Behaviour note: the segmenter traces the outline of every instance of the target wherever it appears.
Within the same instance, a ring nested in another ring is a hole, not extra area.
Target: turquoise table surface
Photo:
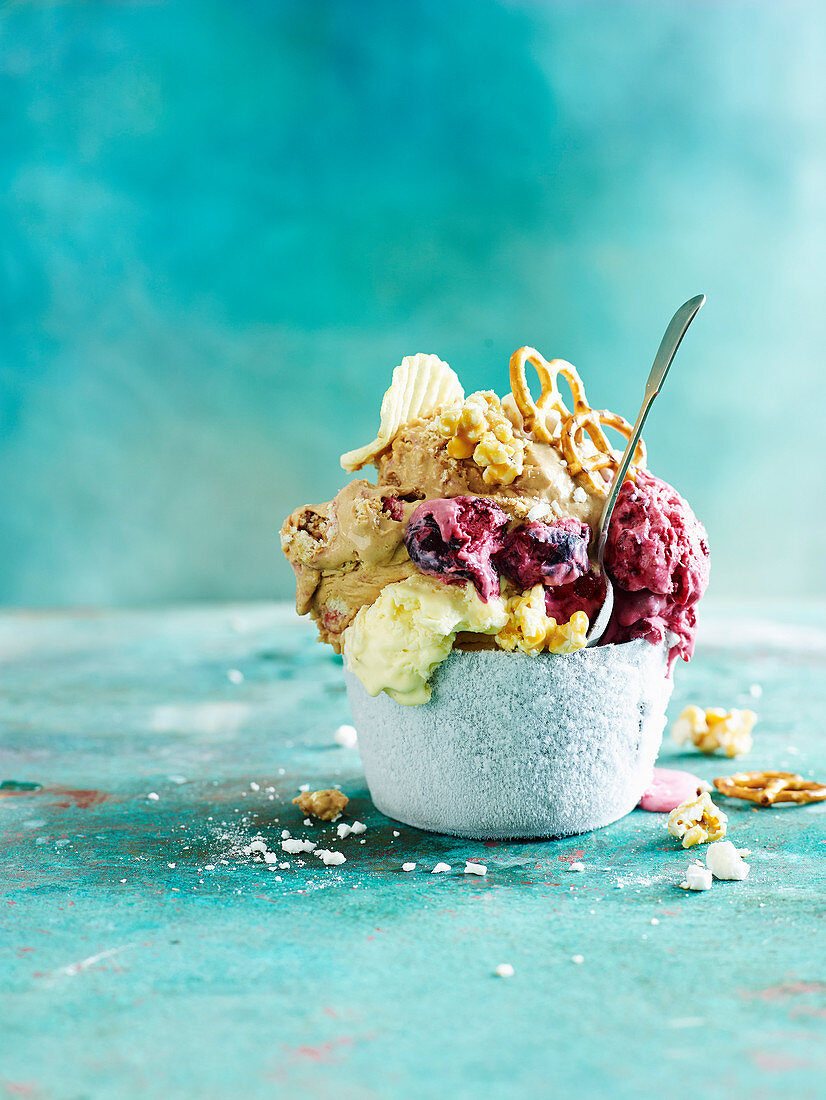
[[[628,1097],[823,1096],[826,1091],[826,804],[765,810],[723,799],[732,840],[753,852],[747,882],[716,883],[707,894],[677,888],[691,856],[667,836],[664,816],[637,812],[597,833],[551,842],[475,843],[421,833],[386,819],[372,807],[357,752],[334,744],[333,729],[349,717],[339,661],[286,606],[257,604],[128,612],[4,613],[0,616],[0,780],[19,784],[1,791],[0,1096],[32,1098],[134,1097],[506,1097],[526,1094]],[[744,767],[792,770],[826,779],[826,619],[822,609],[761,615],[746,608],[707,608],[695,662],[678,668],[671,718],[686,704],[753,706],[760,715],[753,752],[741,763],[703,758],[666,742],[660,759],[709,779]],[[340,784],[367,833],[333,842],[335,825],[305,825],[291,800],[305,782],[313,788]],[[346,864],[327,868],[311,855],[272,869],[241,851],[259,831],[277,849],[283,827],[345,853]],[[485,878],[461,874],[466,856],[486,862]],[[437,860],[453,864],[450,875],[429,874]],[[499,963],[513,964],[513,978],[494,976]]]

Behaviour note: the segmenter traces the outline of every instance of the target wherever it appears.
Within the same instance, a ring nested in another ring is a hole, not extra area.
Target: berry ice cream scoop
[[[459,584],[471,580],[484,602],[500,592],[499,579],[491,559],[500,550],[508,522],[507,514],[493,501],[480,497],[460,496],[450,499],[435,499],[419,505],[411,516],[405,537],[405,544],[410,558],[422,573],[437,577],[446,582]]]
[[[695,606],[705,591],[709,580],[710,562],[706,531],[688,504],[675,489],[647,471],[640,470],[633,481],[622,485],[608,535],[605,564],[615,584],[615,606],[606,641],[623,641],[642,636],[656,645],[672,634],[671,661],[678,655],[687,661],[693,652],[696,625]]]
[[[569,517],[551,524],[538,521],[530,522],[511,531],[505,538],[503,546],[496,556],[496,563],[503,574],[524,589],[539,584],[550,586],[568,585],[587,572],[589,565],[587,549],[591,530],[586,524]]]

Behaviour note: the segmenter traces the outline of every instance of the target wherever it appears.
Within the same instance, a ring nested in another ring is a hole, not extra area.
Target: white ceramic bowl
[[[593,648],[566,655],[454,651],[433,675],[431,701],[416,707],[403,707],[383,693],[372,699],[356,677],[345,670],[349,698],[370,793],[377,808],[390,817],[424,830],[475,838],[517,838],[561,836],[584,832],[609,824],[633,810],[647,786],[661,742],[672,681],[666,677],[667,649],[639,641]]]

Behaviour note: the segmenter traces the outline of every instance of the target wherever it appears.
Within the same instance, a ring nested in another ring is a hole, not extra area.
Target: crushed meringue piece
[[[568,869],[569,872],[584,872],[585,868],[584,863],[577,861],[569,864]]]
[[[572,955],[571,960],[573,963],[578,965],[584,963],[584,956],[580,954],[577,954],[573,956]]]
[[[281,847],[283,851],[289,854],[298,854],[302,852],[313,852],[317,846],[316,843],[308,840],[294,839],[288,839],[281,842]]]
[[[463,873],[483,876],[487,874],[487,866],[471,861],[466,861],[466,865]]]
[[[321,855],[321,859],[326,866],[335,866],[343,864],[346,860],[345,856],[340,852],[324,850]]]
[[[266,853],[268,849],[267,845],[263,838],[257,837],[250,842],[249,849],[251,853],[255,852]]]
[[[356,729],[351,725],[343,724],[336,729],[333,735],[334,740],[339,746],[350,749],[356,748],[358,739]]]
[[[526,518],[528,522],[543,521],[551,519],[554,513],[550,505],[545,502],[538,502],[529,509]]]
[[[716,879],[734,881],[742,881],[748,876],[751,866],[743,861],[742,854],[749,854],[747,849],[738,850],[731,841],[720,841],[710,845],[706,852],[706,866]]]
[[[750,710],[712,708],[702,709],[694,704],[685,708],[672,727],[672,737],[680,745],[690,742],[707,756],[721,749],[730,758],[747,753],[752,747],[752,731],[757,719],[756,713]]]
[[[340,839],[344,839],[348,836],[353,832],[352,828],[348,823],[342,823],[337,826],[337,834]]]
[[[508,963],[501,963],[496,966],[494,973],[499,977],[504,978],[508,978],[514,976],[515,971],[513,966]]]
[[[688,848],[694,845],[722,839],[726,835],[727,815],[715,806],[707,792],[703,791],[694,798],[684,801],[670,813],[667,824],[669,833],[682,843],[683,848]]]
[[[693,891],[706,891],[710,889],[712,885],[712,876],[711,871],[696,862],[692,862],[688,867],[685,874],[685,881],[680,884],[681,888]]]
[[[431,872],[432,874],[447,873],[451,871],[451,865],[443,862],[438,862],[434,867]]]
[[[366,832],[367,826],[363,823],[357,820],[352,823],[351,830],[352,834],[358,835]]]
[[[417,864],[414,862],[407,862],[402,865],[402,870],[406,872],[411,872],[416,869]]]

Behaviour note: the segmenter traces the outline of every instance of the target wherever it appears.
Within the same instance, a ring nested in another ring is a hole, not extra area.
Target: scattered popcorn
[[[730,758],[747,753],[752,747],[752,730],[758,718],[753,711],[734,709],[727,711],[717,708],[703,709],[694,705],[687,706],[672,727],[672,737],[679,744],[691,743],[705,754],[711,754],[720,749]]]
[[[156,792],[151,792],[147,794],[147,799],[151,801],[158,801],[160,797]]]
[[[227,676],[230,682],[234,684],[241,684],[244,680],[244,675],[239,669],[231,669],[227,671]]]
[[[357,747],[357,730],[351,725],[343,724],[336,729],[333,735],[335,742],[342,747],[353,749]]]
[[[517,648],[523,652],[533,655],[545,651],[556,653],[570,653],[584,647],[589,623],[587,615],[582,611],[575,612],[568,623],[558,624],[556,619],[546,614],[545,599],[545,588],[539,583],[526,592],[507,598],[505,604],[509,619],[496,635],[496,642],[499,647],[509,652]]]
[[[351,830],[353,834],[358,835],[366,832],[367,826],[359,821],[357,820],[352,823]]]
[[[310,840],[290,839],[281,841],[281,847],[283,851],[289,854],[298,854],[302,852],[311,852],[316,848],[316,844]]]
[[[489,485],[509,485],[523,472],[525,441],[514,434],[513,426],[503,411],[499,398],[491,391],[481,391],[472,394],[462,403],[447,409],[440,419],[439,428],[442,435],[448,437],[447,452],[454,459],[472,459],[483,471],[483,481]]]
[[[584,963],[584,956],[580,954],[572,956],[571,961],[576,964],[580,964]]]
[[[708,793],[704,791],[695,797],[684,802],[670,813],[667,824],[669,833],[681,842],[684,849],[698,844],[722,839],[726,835],[727,815],[713,804]]]
[[[411,872],[416,869],[417,864],[414,862],[407,862],[402,865],[402,870],[406,872]]]
[[[495,973],[498,977],[507,978],[514,976],[514,967],[508,963],[500,963],[495,969]]]
[[[335,819],[347,805],[349,801],[348,797],[339,790],[331,788],[317,791],[310,793],[308,786],[300,788],[302,794],[292,800],[303,813],[312,815],[322,820],[329,821]]]
[[[712,884],[712,872],[698,863],[691,863],[686,870],[685,881],[680,884],[681,888],[693,891],[706,891],[710,889]]]
[[[463,873],[483,876],[487,874],[487,867],[479,863],[468,861],[466,861],[466,865]]]
[[[709,846],[706,853],[706,864],[709,871],[719,880],[742,881],[749,875],[750,865],[744,862],[741,855],[749,855],[748,849],[738,850],[731,841],[720,841]]]
[[[568,871],[571,872],[582,872],[586,869],[582,862],[573,862],[569,864]]]
[[[434,867],[431,872],[432,874],[447,873],[451,871],[451,865],[443,862],[439,862]]]
[[[340,839],[344,839],[351,834],[353,830],[351,826],[345,823],[342,823],[337,826],[337,834]]]

